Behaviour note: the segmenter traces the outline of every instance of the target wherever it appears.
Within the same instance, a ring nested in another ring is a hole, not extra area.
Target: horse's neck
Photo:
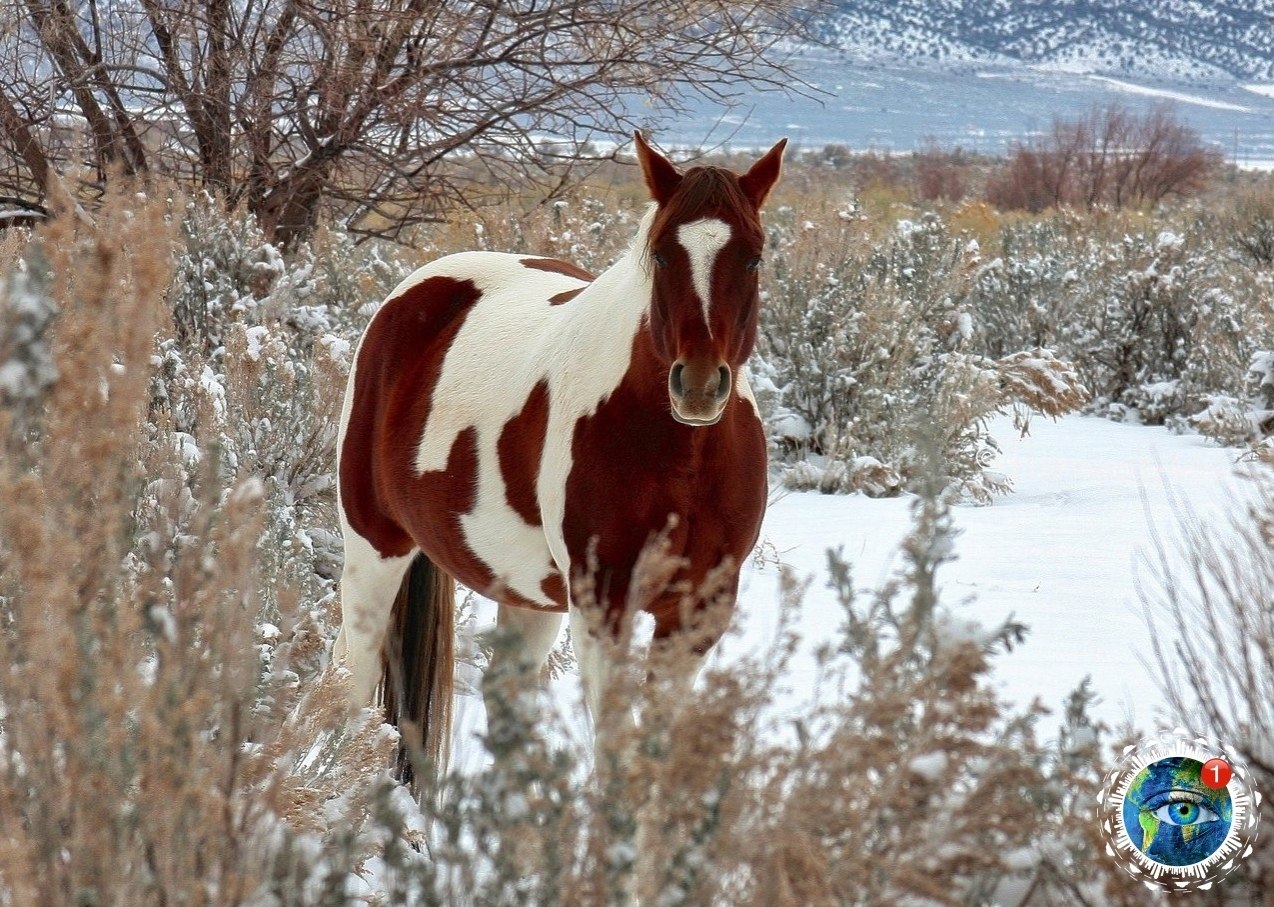
[[[565,330],[567,343],[575,348],[575,352],[591,359],[627,360],[632,351],[634,337],[648,316],[652,291],[651,273],[646,260],[647,237],[656,211],[652,205],[641,220],[636,236],[627,251],[609,268],[598,276],[567,308]]]
[[[573,418],[593,412],[635,371],[645,379],[628,385],[650,389],[649,406],[667,408],[663,379],[651,376],[660,368],[645,332],[651,300],[652,280],[647,260],[647,239],[655,212],[653,206],[642,219],[633,241],[626,253],[565,306],[542,353],[546,358],[545,366],[556,378],[551,391],[561,403],[561,411]]]
[[[643,215],[635,235],[627,250],[614,264],[595,279],[586,292],[596,294],[607,301],[611,315],[643,316],[649,306],[652,289],[650,268],[647,260],[648,252],[648,238],[658,208],[652,204]],[[600,307],[587,307],[581,306],[576,309],[600,320],[606,320],[606,313],[597,311]]]

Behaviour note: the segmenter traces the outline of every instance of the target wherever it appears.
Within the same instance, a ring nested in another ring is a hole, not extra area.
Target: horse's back
[[[538,339],[553,331],[553,309],[585,288],[592,275],[568,263],[548,258],[493,252],[459,252],[436,260],[412,272],[390,294],[369,323],[360,342],[350,386],[352,393],[359,384],[399,385],[429,395],[443,359],[455,348],[457,361],[468,357],[470,347],[499,352],[505,362],[534,346]]]
[[[561,606],[565,590],[547,551],[535,504],[535,454],[525,442],[510,443],[515,435],[536,438],[542,448],[546,407],[535,364],[553,331],[554,308],[588,282],[587,273],[554,259],[486,252],[467,252],[443,257],[417,270],[398,286],[374,316],[361,341],[348,387],[340,451],[341,502],[351,529],[369,540],[383,557],[402,555],[417,547],[468,586],[481,589],[504,585],[508,599],[541,606]]]
[[[409,299],[414,304],[429,304],[429,282],[439,277],[472,284],[484,303],[494,304],[523,301],[537,308],[561,304],[554,298],[568,291],[580,289],[594,277],[579,266],[553,258],[497,252],[470,251],[447,255],[421,267],[404,279],[387,298],[386,305],[400,299]]]

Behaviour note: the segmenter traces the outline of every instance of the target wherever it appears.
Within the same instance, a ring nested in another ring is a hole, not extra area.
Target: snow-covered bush
[[[830,291],[815,314],[868,354],[873,333],[920,346],[839,362],[862,385],[861,436],[888,440],[920,494],[903,570],[882,589],[864,595],[839,556],[830,563],[846,621],[823,650],[826,684],[805,711],[770,719],[794,641],[788,632],[745,666],[710,664],[692,702],[660,681],[627,688],[642,721],[606,730],[602,761],[588,776],[568,747],[575,735],[493,678],[486,765],[445,777],[419,807],[387,774],[398,741],[371,712],[347,715],[342,676],[327,664],[339,554],[332,505],[331,415],[358,325],[401,270],[394,256],[337,241],[252,273],[264,278],[247,291],[200,258],[207,285],[221,288],[198,321],[173,327],[192,237],[173,232],[166,207],[123,195],[89,222],[58,218],[39,229],[48,280],[22,285],[52,315],[37,342],[58,368],[23,404],[0,401],[0,904],[351,904],[611,904],[635,889],[648,904],[987,902],[1004,885],[1046,873],[1038,898],[1096,889],[1103,871],[1068,811],[1086,789],[1059,767],[1078,744],[1053,757],[1034,739],[1034,710],[1018,715],[996,697],[992,666],[1023,629],[971,627],[939,599],[936,576],[954,548],[943,492],[951,487],[953,456],[980,442],[978,416],[1014,397],[1045,412],[1073,405],[1074,378],[1046,349],[987,358],[965,348],[977,334],[952,291],[973,252],[927,221],[895,232],[838,272],[818,269],[805,249],[810,287],[852,280],[868,302],[864,316],[835,309]],[[825,461],[854,471],[854,482],[888,492],[903,481],[889,462],[866,455]],[[788,361],[771,356],[773,412],[810,389]],[[943,416],[905,442],[887,437],[888,425],[907,427],[894,411],[924,405]],[[783,574],[783,607],[796,607],[801,584]],[[226,247],[225,262],[275,261]],[[779,276],[787,269],[782,234],[770,259]],[[1101,738],[1076,717],[1071,741]],[[32,399],[42,418],[12,431]],[[842,354],[831,344],[809,359]]]
[[[918,424],[937,427],[943,439],[944,463],[950,495],[983,503],[1009,486],[1007,477],[988,469],[998,448],[986,429],[991,416],[1015,404],[1056,415],[1078,408],[1085,393],[1074,371],[1046,350],[1035,356],[1044,369],[1031,371],[1011,355],[1000,362],[977,353],[978,323],[968,300],[985,268],[978,244],[953,236],[936,214],[899,222],[893,230],[878,236],[846,210],[818,225],[808,221],[795,229],[780,219],[771,236],[775,247],[763,309],[760,347],[754,370],[758,394],[777,452],[795,461],[783,479],[790,487],[892,494],[905,487],[917,468],[914,434]]]
[[[1184,235],[1166,229],[1153,236],[1148,232],[1127,235],[1116,245],[1105,247],[1093,275],[1097,306],[1088,313],[1089,355],[1083,360],[1084,376],[1097,394],[1143,422],[1158,423],[1169,413],[1181,412],[1190,390],[1172,383],[1209,384],[1209,372],[1225,367],[1239,342],[1242,325],[1239,307],[1215,266],[1191,247]]]
[[[1274,186],[1267,183],[1243,191],[1225,220],[1226,231],[1232,246],[1255,266],[1267,268],[1274,267]]]
[[[209,352],[221,344],[223,324],[246,306],[255,307],[257,300],[267,295],[286,270],[282,256],[274,246],[267,242],[254,217],[240,209],[227,214],[208,197],[189,200],[179,222],[184,248],[179,255],[169,298],[178,339],[188,348]]]
[[[1086,235],[1082,218],[1062,213],[1043,219],[1033,219],[1002,225],[996,246],[985,249],[973,275],[967,299],[977,321],[980,349],[992,358],[1035,347],[1056,349],[1066,341],[1084,297],[1073,289],[1079,277],[1075,262],[1084,254]],[[1074,349],[1062,347],[1064,355],[1074,355]]]
[[[1201,433],[1221,443],[1234,446],[1260,442],[1274,433],[1274,351],[1260,350],[1252,356],[1243,395],[1216,394],[1205,397],[1206,407],[1189,418],[1189,422]]]
[[[994,356],[1025,342],[1048,347],[1073,365],[1079,378],[1096,396],[1091,408],[1115,419],[1182,426],[1186,419],[1226,397],[1243,397],[1250,358],[1274,333],[1274,298],[1267,277],[1240,266],[1221,244],[1223,232],[1215,216],[1180,210],[1157,215],[1155,219],[1097,212],[1083,217],[1067,212],[1003,225],[998,252],[976,275],[968,301],[980,328],[974,345]]]
[[[38,403],[57,377],[57,369],[49,344],[49,331],[54,319],[55,311],[47,296],[47,265],[39,247],[32,247],[29,261],[21,260],[10,270],[7,278],[0,286],[0,404],[27,415],[35,415],[33,404]]]
[[[635,893],[642,904],[1013,903],[999,898],[1032,888],[1038,905],[1070,905],[1076,890],[1113,907],[1153,904],[1105,861],[1095,824],[1074,821],[1101,787],[1106,730],[1087,719],[1088,690],[1080,690],[1070,708],[1056,750],[1035,738],[1039,706],[1017,715],[996,697],[990,665],[1021,640],[1025,628],[1011,621],[991,629],[964,620],[938,597],[937,575],[953,554],[953,533],[940,478],[924,483],[899,574],[874,593],[856,589],[846,560],[830,551],[830,574],[846,619],[820,650],[821,685],[812,704],[776,719],[765,717],[796,641],[783,629],[773,650],[740,665],[708,665],[692,701],[634,660],[626,639],[612,693],[631,706],[605,712],[597,764],[586,778],[567,740],[571,735],[534,696],[520,660],[509,657],[485,691],[492,720],[483,742],[490,758],[475,774],[448,776],[421,804],[430,828],[429,862],[387,854],[397,889],[388,901],[445,905],[625,903]],[[781,571],[785,616],[799,606],[802,585]],[[518,642],[498,633],[491,642],[501,652]],[[655,655],[675,662],[676,651]]]
[[[832,491],[921,494],[905,569],[885,589],[863,595],[839,558],[830,565],[846,621],[825,652],[822,699],[781,727],[760,716],[782,680],[787,639],[745,671],[708,668],[693,708],[654,684],[631,690],[643,722],[615,732],[613,757],[587,778],[565,731],[521,696],[494,694],[488,766],[445,778],[421,808],[387,777],[397,740],[370,713],[347,722],[340,676],[327,671],[340,561],[333,488],[335,419],[357,334],[379,301],[416,263],[474,245],[562,256],[600,271],[629,240],[639,201],[574,200],[524,213],[490,211],[480,235],[469,222],[424,231],[415,253],[324,232],[285,259],[266,246],[250,221],[191,206],[177,213],[124,196],[86,222],[60,218],[0,248],[0,713],[0,903],[170,903],[196,887],[210,903],[264,903],[608,903],[634,887],[654,903],[986,902],[1031,885],[1040,903],[1148,904],[1105,866],[1094,828],[1073,819],[1098,786],[1107,732],[1086,720],[1084,690],[1070,706],[1056,751],[1034,739],[1033,712],[1015,714],[995,698],[991,667],[1021,628],[970,628],[938,599],[934,577],[953,548],[945,500],[984,500],[1008,481],[994,471],[987,419],[995,412],[1062,414],[1081,404],[1087,383],[1104,395],[1103,411],[1192,424],[1227,443],[1259,439],[1274,408],[1274,281],[1219,249],[1214,220],[1188,212],[1157,221],[1065,215],[1008,222],[976,242],[934,215],[879,216],[832,204],[825,212],[777,207],[769,218],[764,335],[751,375],[788,484]],[[1216,611],[1257,641],[1271,637],[1249,606]],[[1263,724],[1220,730],[1265,759]],[[1219,664],[1220,653],[1196,649],[1200,665]],[[1215,683],[1258,682],[1221,671]],[[1252,544],[1269,540],[1262,514]],[[1244,570],[1265,564],[1254,547]]]

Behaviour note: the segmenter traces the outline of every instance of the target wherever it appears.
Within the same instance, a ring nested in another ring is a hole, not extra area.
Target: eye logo
[[[1130,873],[1152,887],[1177,891],[1206,889],[1228,873],[1252,850],[1259,814],[1260,794],[1250,784],[1244,763],[1235,753],[1210,740],[1177,730],[1129,747],[1108,777],[1100,798],[1099,816],[1108,850]]]
[[[1151,860],[1170,866],[1182,866],[1197,863],[1212,855],[1220,848],[1232,825],[1233,804],[1227,789],[1212,790],[1202,783],[1203,761],[1186,757],[1167,757],[1147,765],[1132,779],[1123,801],[1123,823],[1132,843]]]

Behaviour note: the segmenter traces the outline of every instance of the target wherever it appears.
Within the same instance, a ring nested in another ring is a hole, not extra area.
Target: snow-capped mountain
[[[1000,64],[1023,63],[1044,68],[1191,82],[1274,79],[1274,3],[1269,0],[840,0],[829,24],[829,37],[855,60],[903,60],[916,62]]]

